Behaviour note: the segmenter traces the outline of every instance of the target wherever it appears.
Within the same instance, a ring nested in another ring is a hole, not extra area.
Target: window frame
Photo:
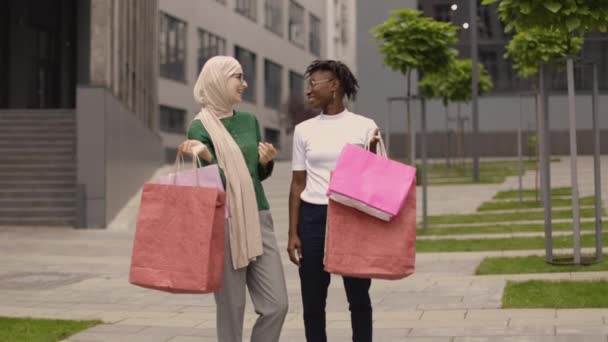
[[[187,66],[187,56],[188,46],[187,42],[188,30],[188,26],[187,22],[165,12],[161,12],[159,18],[159,76],[169,79],[182,82],[186,82]],[[169,63],[173,58],[176,62]]]
[[[314,56],[320,57],[321,53],[321,31],[322,33],[321,24],[321,19],[312,13],[309,13],[309,50]]]
[[[227,47],[227,43],[225,38],[210,31],[200,28],[197,29],[199,45],[197,51],[197,67],[198,65],[197,75],[201,71],[204,64],[208,60],[213,56],[222,55],[226,55]],[[208,44],[212,41],[216,44],[213,48],[214,52],[208,53],[204,56],[203,50],[206,48],[203,46],[206,42]]]
[[[254,52],[242,46],[235,44],[234,47],[234,56],[239,62],[243,68],[243,72],[246,83],[247,82],[248,86],[243,95],[243,100],[247,101],[254,104],[258,102],[257,95],[257,88],[256,84],[257,78],[257,54]],[[249,65],[242,60],[242,56],[239,56],[239,52],[243,53],[248,54],[252,57],[252,62],[253,70],[249,70],[247,69]]]
[[[279,64],[268,59],[264,59],[264,89],[265,93],[264,98],[264,103],[265,107],[273,109],[280,111],[282,103],[282,85],[283,67]],[[278,71],[277,84],[269,87],[271,79],[270,71]]]
[[[283,21],[284,11],[283,0],[265,0],[264,7],[264,17],[265,22],[264,24],[265,28],[283,38],[284,32],[284,25]]]
[[[180,134],[186,134],[186,122],[187,110],[180,108],[167,105],[159,104],[159,127],[160,131],[165,133]],[[177,114],[181,116],[177,121],[181,121],[180,126],[182,127],[169,127],[172,125],[166,125],[166,123],[170,123],[171,119],[170,117],[164,118],[164,114],[168,114],[173,115]]]
[[[298,94],[297,98],[303,100],[305,97],[305,83],[306,79],[305,76],[299,73],[292,70],[290,70],[289,73],[288,77],[289,87],[289,98],[294,98],[294,89],[293,85],[295,84],[295,79],[297,78],[301,80],[300,89],[300,94]]]
[[[288,38],[290,42],[299,47],[305,48],[306,42],[305,22],[305,10],[303,6],[294,0],[290,0],[289,6],[289,10],[288,15],[289,15],[288,22]],[[294,17],[294,14],[299,16],[299,22],[301,29],[301,31],[298,37],[294,37],[293,34],[292,27],[298,23],[293,21]],[[298,11],[298,13],[293,12],[294,9]]]
[[[278,150],[280,150],[281,146],[281,130],[276,128],[270,127],[264,127],[263,134],[264,132],[264,141],[271,143],[272,143],[274,147]],[[276,133],[276,141],[272,141],[268,136],[269,136],[269,131],[271,131],[273,135],[274,134]]]
[[[235,0],[235,12],[249,19],[254,22],[257,22],[258,13],[257,4],[257,0]],[[249,6],[244,6],[246,4]]]

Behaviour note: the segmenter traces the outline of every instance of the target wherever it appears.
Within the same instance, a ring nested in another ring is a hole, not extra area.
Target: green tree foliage
[[[579,37],[566,35],[557,30],[538,28],[532,28],[528,30],[521,31],[514,35],[507,47],[507,52],[504,56],[512,59],[514,63],[514,67],[517,71],[520,78],[525,79],[529,78],[537,74],[541,65],[553,61],[576,55],[579,53],[582,47],[583,38]]]
[[[426,96],[442,98],[444,106],[451,101],[457,101],[468,102],[472,97],[471,87],[472,79],[472,61],[469,59],[455,59],[443,71],[426,74],[422,80],[417,84]],[[480,95],[490,92],[493,87],[493,82],[483,64],[478,63],[479,77],[478,87]]]
[[[561,32],[574,34],[579,36],[589,31],[600,31],[605,32],[608,28],[608,1],[604,0],[494,0],[483,0],[484,5],[495,3],[499,3],[498,9],[501,20],[506,23],[505,31],[510,32],[514,30],[519,32],[534,28],[542,28],[556,30]]]
[[[377,41],[380,52],[384,55],[384,61],[387,66],[396,71],[406,74],[414,68],[422,72],[433,72],[446,66],[456,55],[456,50],[451,47],[457,40],[456,33],[458,28],[450,23],[440,22],[428,17],[421,16],[422,12],[410,9],[399,9],[391,12],[391,17],[385,22],[373,28],[372,33]]]

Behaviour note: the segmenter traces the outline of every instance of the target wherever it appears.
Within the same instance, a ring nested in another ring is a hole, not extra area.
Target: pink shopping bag
[[[181,170],[176,164],[176,172],[165,175],[158,178],[154,183],[161,184],[169,184],[187,186],[200,186],[204,187],[215,188],[221,191],[224,191],[224,187],[222,182],[217,164],[213,164],[204,167],[185,170]],[[225,217],[229,218],[229,210],[228,203],[226,203]]]
[[[225,192],[212,188],[148,183],[144,185],[133,248],[129,278],[130,283],[143,287],[175,293],[208,293],[216,291],[221,288],[223,275],[225,232]]]
[[[416,168],[388,159],[382,143],[378,146],[383,153],[377,155],[363,148],[349,144],[344,147],[342,151],[331,178],[328,191],[329,198],[337,202],[354,208],[384,221],[390,221],[394,216],[398,215],[403,207],[411,185],[415,178]]]
[[[415,269],[416,219],[416,191],[415,180],[412,180],[404,205],[397,215],[389,222],[378,219],[363,212],[330,199],[328,209],[325,258],[325,270],[328,272],[352,277],[386,279],[402,279],[412,274]]]

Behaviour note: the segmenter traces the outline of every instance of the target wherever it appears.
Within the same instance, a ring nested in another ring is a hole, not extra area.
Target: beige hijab
[[[241,150],[237,144],[221,122],[220,118],[232,115],[234,101],[227,92],[227,83],[232,74],[243,72],[239,63],[235,58],[224,56],[216,56],[207,61],[202,69],[194,88],[194,99],[203,106],[200,112],[196,115],[195,120],[200,120],[209,134],[214,148],[219,166],[224,172],[226,179],[226,190],[230,211],[229,233],[231,256],[234,269],[244,268],[258,256],[262,255],[262,245],[257,203],[255,191],[251,177]]]

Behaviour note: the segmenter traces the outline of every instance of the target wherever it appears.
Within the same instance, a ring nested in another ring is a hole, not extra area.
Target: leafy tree
[[[456,56],[456,50],[451,47],[458,40],[456,36],[458,28],[450,23],[440,22],[431,18],[422,16],[422,12],[410,9],[399,9],[391,12],[391,16],[383,23],[375,27],[371,31],[377,42],[380,53],[384,56],[384,63],[392,69],[405,75],[407,80],[407,123],[410,140],[410,162],[415,166],[415,137],[412,123],[410,106],[411,88],[411,73],[413,69],[423,73],[432,73],[446,67]]]
[[[564,34],[557,30],[541,28],[533,28],[528,30],[517,32],[510,41],[507,47],[507,52],[504,57],[512,59],[514,63],[514,67],[517,71],[520,78],[527,79],[538,74],[539,69],[541,65],[570,56],[576,55],[581,51],[583,40],[581,37],[573,37]]]
[[[447,68],[439,72],[430,73],[425,75],[418,85],[423,94],[430,97],[441,98],[443,103],[446,115],[446,120],[448,120],[447,113],[447,107],[450,102],[466,102],[470,101],[472,97],[472,93],[470,85],[472,82],[472,59],[454,59]],[[481,63],[478,63],[479,77],[478,85],[479,94],[485,94],[491,91],[493,87],[493,83],[487,71]]]

